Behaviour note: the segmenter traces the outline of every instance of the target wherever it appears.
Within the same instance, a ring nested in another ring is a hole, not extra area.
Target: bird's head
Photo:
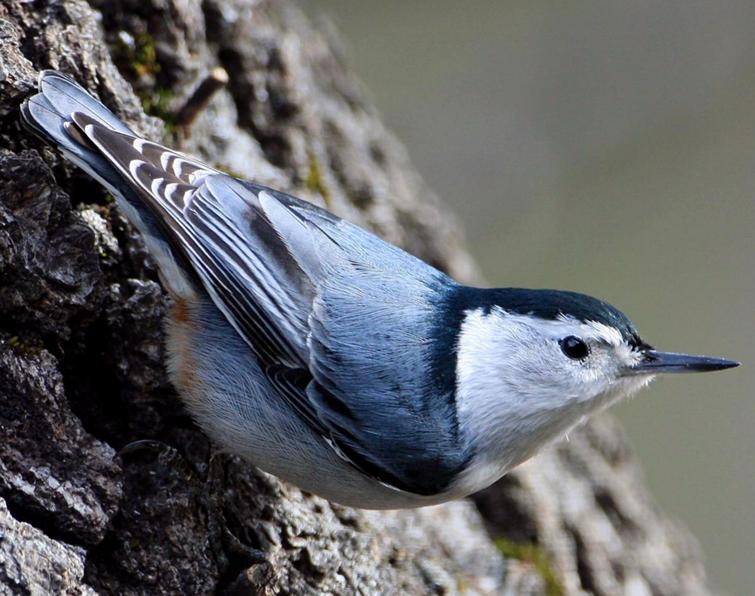
[[[563,433],[585,416],[637,391],[659,373],[703,372],[729,368],[739,364],[730,360],[658,351],[642,340],[634,325],[622,312],[600,300],[577,293],[549,290],[500,289],[480,291],[467,299],[457,345],[457,402],[460,424],[472,436],[489,444],[489,449],[499,452],[499,459],[511,466],[528,457],[545,442]]]

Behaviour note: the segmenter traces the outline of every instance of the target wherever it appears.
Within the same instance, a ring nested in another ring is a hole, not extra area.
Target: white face
[[[643,358],[625,342],[617,329],[595,322],[584,323],[567,317],[552,321],[518,315],[505,315],[493,312],[487,318],[495,336],[492,353],[496,355],[495,375],[504,387],[514,391],[521,397],[529,396],[533,400],[542,401],[545,408],[561,407],[573,403],[589,402],[607,394],[613,395],[636,385],[637,377],[626,373]],[[639,385],[647,383],[646,378]]]
[[[595,322],[582,322],[566,316],[552,321],[523,315],[509,314],[494,307],[487,315],[480,311],[469,313],[462,327],[459,354],[460,389],[466,382],[489,387],[494,385],[498,393],[514,393],[518,399],[529,401],[529,407],[560,408],[569,404],[595,400],[607,393],[612,395],[648,383],[649,377],[627,374],[630,368],[642,360],[642,355],[627,344],[617,329]]]
[[[628,370],[643,358],[625,342],[618,330],[596,322],[584,323],[566,316],[552,321],[523,315],[509,314],[494,306],[486,315],[482,309],[468,313],[462,326],[458,349],[457,378],[457,398],[460,426],[470,440],[476,443],[479,451],[505,470],[527,458],[544,443],[563,434],[584,417],[643,387],[652,379],[651,375],[632,375]]]

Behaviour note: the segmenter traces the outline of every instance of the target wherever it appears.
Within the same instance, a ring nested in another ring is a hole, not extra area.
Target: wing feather
[[[93,118],[74,113],[73,122],[142,196],[193,268],[218,308],[250,347],[277,393],[345,460],[384,483],[421,494],[434,494],[446,488],[468,457],[458,436],[453,388],[435,382],[439,369],[450,365],[437,359],[453,351],[453,346],[434,345],[435,326],[443,323],[441,298],[451,279],[397,248],[323,210],[283,193],[237,180],[167,148],[111,129]]]

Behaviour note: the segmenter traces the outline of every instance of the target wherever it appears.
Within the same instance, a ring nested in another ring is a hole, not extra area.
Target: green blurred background
[[[752,594],[755,580],[755,320],[755,3],[692,0],[611,2],[451,1],[430,2],[327,0],[301,0],[308,13],[327,13],[340,29],[351,62],[393,130],[405,142],[419,171],[465,224],[469,245],[491,284],[570,289],[597,295],[625,309],[651,343],[668,350],[700,352],[740,359],[745,366],[727,373],[666,378],[617,409],[643,462],[648,483],[665,511],[687,524],[701,540],[715,589],[734,594]]]

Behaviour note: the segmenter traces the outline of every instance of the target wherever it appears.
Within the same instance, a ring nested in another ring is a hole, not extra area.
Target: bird
[[[177,393],[196,422],[219,447],[308,492],[340,504],[367,509],[415,508],[465,497],[487,487],[591,415],[640,390],[658,374],[717,371],[740,364],[726,359],[659,351],[644,341],[626,314],[602,300],[572,291],[517,288],[478,288],[465,285],[392,244],[318,206],[281,191],[234,177],[191,157],[140,137],[71,77],[47,69],[39,74],[38,91],[21,104],[21,122],[111,192],[123,214],[141,233],[173,303],[166,321],[166,366]]]

